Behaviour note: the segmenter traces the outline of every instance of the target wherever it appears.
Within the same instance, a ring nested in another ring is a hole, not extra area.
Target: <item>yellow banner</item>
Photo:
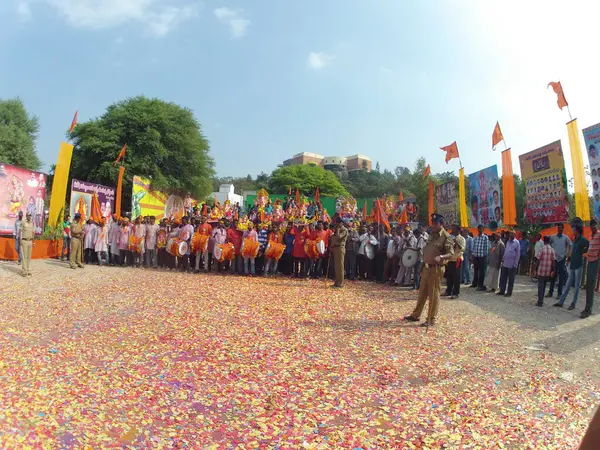
[[[504,209],[503,222],[504,226],[516,226],[516,204],[514,179],[512,163],[511,150],[510,148],[502,152],[502,175],[503,197],[503,205]]]
[[[152,189],[150,180],[139,176],[134,176],[133,181],[132,204],[132,220],[139,216],[154,216],[158,220],[164,218],[180,219],[187,214],[191,214],[191,209],[198,204],[196,200],[189,197],[185,199],[178,195],[174,194],[170,194]]]
[[[459,171],[459,199],[460,219],[461,227],[469,227],[469,223],[468,219],[466,202],[465,181],[464,169],[462,167]]]
[[[52,186],[52,192],[49,213],[49,220],[48,222],[50,226],[55,226],[61,217],[61,212],[65,206],[69,174],[73,150],[73,146],[64,142],[61,142],[56,166]]]
[[[567,123],[567,125],[573,170],[575,206],[575,214],[584,221],[589,221],[590,217],[588,193],[585,175],[584,166],[578,127],[577,126],[577,118]]]

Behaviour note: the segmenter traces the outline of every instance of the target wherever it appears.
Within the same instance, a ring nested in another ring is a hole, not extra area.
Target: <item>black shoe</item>
[[[504,297],[510,297],[513,295],[511,294],[505,294]]]
[[[403,319],[404,321],[413,322],[417,322],[420,320],[417,318],[412,317],[414,316],[408,315],[406,316],[404,316]]]
[[[433,322],[428,322],[426,321],[419,325],[422,327],[432,327],[436,324]]]
[[[505,293],[501,291],[495,294],[500,296],[502,295],[505,295]]]
[[[536,306],[541,307],[543,307],[543,303],[538,303],[540,302],[536,303]]]
[[[563,306],[564,305],[559,302],[556,303],[552,305],[555,307],[558,307],[562,308]]]
[[[482,288],[477,288],[476,291],[479,291],[486,292],[486,288],[484,287]]]
[[[575,305],[571,304],[567,309],[570,311],[575,309]]]
[[[545,295],[545,298],[551,298],[553,297],[553,293],[549,293]]]
[[[472,284],[468,287],[473,288],[477,288],[477,285],[474,285]]]
[[[591,316],[591,312],[587,311],[585,311],[585,310],[581,313],[580,318],[584,319],[589,317]]]

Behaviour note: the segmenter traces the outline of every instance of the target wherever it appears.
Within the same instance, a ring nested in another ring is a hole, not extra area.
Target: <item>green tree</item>
[[[28,115],[23,103],[19,98],[7,100],[0,100],[0,161],[13,165],[33,170],[38,170],[41,166],[41,162],[36,153],[36,142],[39,130],[39,121],[37,117]]]
[[[332,196],[346,195],[348,193],[336,175],[332,172],[328,171],[321,167],[313,164],[308,164],[304,165],[299,165],[287,166],[276,169],[272,174],[269,180],[268,186],[272,194],[287,194],[289,187],[294,189],[298,188],[302,194],[309,195],[314,195],[315,188],[319,187],[321,195]]]
[[[133,175],[140,175],[151,179],[154,188],[181,193],[190,192],[197,198],[203,198],[212,191],[212,178],[214,174],[214,163],[209,154],[209,142],[204,136],[200,125],[190,109],[157,99],[151,99],[141,96],[110,105],[103,116],[77,126],[72,136],[75,146],[71,169],[71,177],[114,186],[117,182],[118,168],[113,165],[123,145],[128,144],[124,162],[126,169],[123,185],[123,204],[128,204],[132,187]]]

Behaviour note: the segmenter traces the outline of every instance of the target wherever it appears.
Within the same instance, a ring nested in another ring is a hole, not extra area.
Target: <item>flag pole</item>
[[[573,119],[571,114],[570,111],[569,105],[567,103],[567,110],[570,117],[570,121],[574,120]]]

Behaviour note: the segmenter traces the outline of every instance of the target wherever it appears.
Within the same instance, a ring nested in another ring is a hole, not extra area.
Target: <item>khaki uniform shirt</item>
[[[82,224],[74,222],[71,226],[71,232],[72,238],[79,239],[83,239],[83,234],[84,228]]]
[[[341,248],[345,249],[346,245],[346,241],[348,236],[348,230],[343,226],[339,227],[341,228],[337,228],[331,238],[331,246],[335,248]]]
[[[436,265],[435,258],[436,256],[447,255],[454,255],[454,243],[449,234],[443,227],[439,233],[431,233],[427,242],[423,250],[423,259],[426,264]]]
[[[466,241],[464,237],[460,235],[458,235],[455,237],[451,236],[451,240],[452,238],[454,242],[454,252],[453,256],[448,260],[452,261],[456,261],[460,258],[462,260],[466,245]]]
[[[34,236],[34,226],[32,221],[23,220],[21,226],[21,239],[24,240],[33,240]]]

